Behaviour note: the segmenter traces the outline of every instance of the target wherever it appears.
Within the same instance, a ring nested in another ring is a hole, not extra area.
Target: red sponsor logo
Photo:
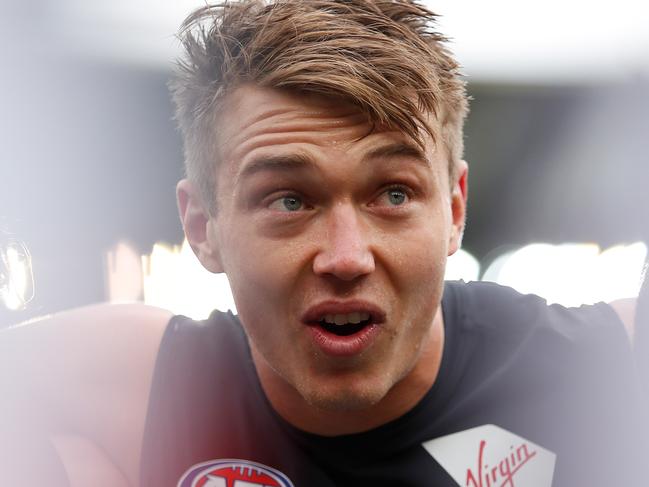
[[[514,478],[515,474],[532,459],[536,456],[537,452],[531,448],[529,444],[525,442],[515,448],[511,446],[510,453],[503,458],[495,465],[490,465],[486,464],[484,459],[487,441],[481,439],[480,443],[476,470],[474,471],[470,468],[467,470],[465,487],[515,487]]]
[[[213,478],[220,478],[224,480],[226,487],[234,487],[238,481],[244,481],[247,483],[267,487],[281,487],[279,483],[267,473],[254,470],[248,467],[243,466],[239,467],[228,466],[214,469],[205,473],[203,477],[198,480],[195,487],[207,487]]]
[[[233,459],[222,459],[202,463],[194,466],[185,473],[178,483],[178,487],[251,487],[255,486],[264,487],[293,487],[291,481],[282,473],[272,468],[252,461]]]

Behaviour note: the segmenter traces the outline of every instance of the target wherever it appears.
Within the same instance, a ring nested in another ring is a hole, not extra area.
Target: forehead
[[[352,162],[364,158],[369,154],[386,153],[393,151],[393,155],[405,155],[427,161],[435,171],[443,165],[443,151],[438,151],[431,138],[426,136],[424,149],[415,141],[401,132],[374,125],[357,107],[339,99],[248,85],[244,85],[229,95],[221,111],[218,124],[219,158],[219,179],[237,178],[241,171],[254,160],[276,156],[296,155],[305,159],[327,162]]]

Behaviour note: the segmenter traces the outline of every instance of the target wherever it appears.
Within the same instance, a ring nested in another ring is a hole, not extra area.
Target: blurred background
[[[113,0],[107,3],[78,0],[0,0],[0,243],[0,327],[36,316],[100,301],[144,300],[201,319],[214,307],[233,308],[224,277],[206,275],[182,243],[182,232],[176,214],[174,186],[182,174],[182,151],[166,86],[179,46],[174,34],[186,14],[205,3],[199,0]],[[466,130],[466,157],[470,164],[470,206],[463,251],[449,266],[449,277],[493,280],[545,296],[549,301],[574,304],[634,296],[639,287],[649,228],[649,4],[628,0],[609,1],[549,0],[543,2],[431,0],[425,3],[442,15],[439,25],[464,68],[473,102]]]

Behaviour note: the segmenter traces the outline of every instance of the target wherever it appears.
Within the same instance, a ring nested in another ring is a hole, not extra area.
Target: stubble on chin
[[[357,390],[342,387],[334,391],[315,390],[312,394],[304,391],[300,394],[308,405],[324,412],[358,412],[370,409],[378,404],[386,396],[387,391],[373,389]]]
[[[272,361],[267,360],[249,339],[251,352],[254,364],[263,389],[270,401],[276,406],[276,400],[285,405],[290,402],[295,407],[296,403],[302,403],[302,408],[310,408],[324,412],[356,412],[365,410],[378,404],[387,394],[390,388],[383,384],[374,384],[369,379],[355,379],[355,383],[349,384],[349,378],[341,377],[329,377],[321,380],[308,377],[293,377],[272,366]]]

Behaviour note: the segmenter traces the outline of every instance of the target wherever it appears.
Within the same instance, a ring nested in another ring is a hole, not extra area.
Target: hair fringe
[[[465,84],[460,76],[459,66],[445,47],[447,39],[433,29],[437,16],[415,0],[242,0],[201,7],[186,18],[178,33],[186,54],[178,63],[176,75],[170,85],[176,109],[176,119],[184,139],[187,176],[197,184],[206,203],[214,200],[216,139],[213,132],[220,108],[227,95],[243,83],[252,82],[264,87],[281,88],[343,99],[357,106],[374,126],[386,126],[402,131],[423,147],[426,133],[447,149],[451,169],[463,153],[462,127],[468,108]]]

